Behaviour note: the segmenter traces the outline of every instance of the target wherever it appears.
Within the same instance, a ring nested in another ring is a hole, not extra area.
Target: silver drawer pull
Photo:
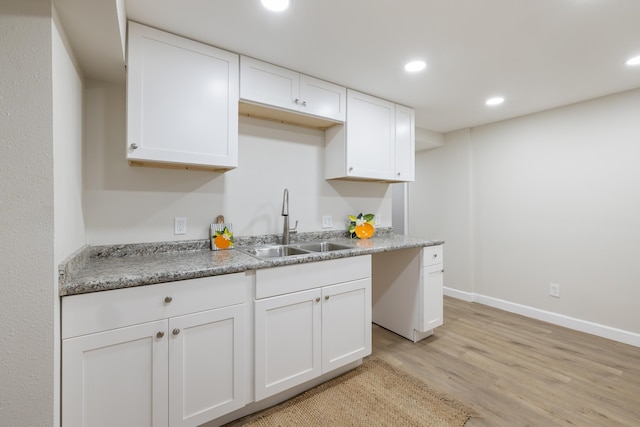
[[[327,294],[325,297],[325,300],[329,300],[330,298],[329,294],[328,296]]]
[[[172,333],[174,336],[179,334],[180,333],[180,329],[176,328],[174,329],[173,329]]]
[[[320,302],[321,298],[320,300],[320,297],[318,297],[314,300],[317,302]]]
[[[164,302],[164,303],[168,304],[172,302],[172,297],[169,296],[165,297]]]
[[[165,333],[163,331],[159,331],[156,335],[157,338],[159,339],[163,338]]]

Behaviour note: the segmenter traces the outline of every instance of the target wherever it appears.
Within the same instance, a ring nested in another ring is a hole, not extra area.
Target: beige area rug
[[[365,427],[378,426],[435,426],[444,427],[463,426],[472,415],[472,411],[460,403],[430,389],[426,384],[410,376],[379,359],[369,358],[359,367],[336,378],[307,391],[292,399],[265,411],[243,425],[252,427],[295,426],[324,427],[361,426]]]

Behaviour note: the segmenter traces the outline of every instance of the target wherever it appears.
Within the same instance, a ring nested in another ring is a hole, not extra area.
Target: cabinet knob
[[[172,333],[174,336],[179,334],[180,333],[180,329],[176,328],[174,329],[173,329]]]
[[[397,172],[397,176],[401,176],[401,172]]]
[[[321,298],[320,300],[320,297],[318,297],[314,300],[317,302],[320,302]]]
[[[328,296],[327,294],[325,297],[325,300],[329,300],[330,298],[329,294]]]
[[[438,255],[437,254],[433,254],[433,258],[437,258]]]
[[[352,172],[354,168],[353,167],[349,167],[348,172]]]
[[[299,104],[300,102],[298,98],[297,97],[294,101],[295,104]]]
[[[156,337],[159,339],[163,338],[165,333],[163,331],[159,331],[158,333],[157,331]]]
[[[303,104],[301,105],[306,107],[306,101],[303,101],[302,103]]]
[[[139,147],[138,146],[136,143],[131,143],[130,145],[130,149],[135,150]]]
[[[171,296],[167,296],[166,298],[165,296],[164,303],[168,304],[172,302],[172,298]]]

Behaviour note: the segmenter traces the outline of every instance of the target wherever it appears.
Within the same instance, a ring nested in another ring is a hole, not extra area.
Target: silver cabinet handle
[[[437,258],[438,255],[437,254],[433,254],[433,258]]]
[[[300,102],[298,98],[297,97],[294,101],[295,104],[299,104]]]
[[[325,300],[329,300],[330,298],[329,294],[328,296],[327,294],[325,297]]]
[[[138,147],[139,146],[135,143],[131,143],[130,146],[130,147],[132,150],[136,150]]]
[[[164,302],[164,303],[168,304],[172,302],[172,297],[169,296],[165,297]]]
[[[174,336],[179,334],[180,333],[180,329],[176,328],[174,329],[173,329],[172,333]]]
[[[163,331],[159,331],[158,333],[157,331],[156,337],[159,339],[163,338],[165,333]]]
[[[302,106],[306,106],[306,101],[303,101],[302,104]]]
[[[352,172],[354,168],[353,167],[349,167],[348,171],[351,172]]]
[[[320,297],[318,297],[314,300],[317,302],[320,302],[321,298],[320,300]]]

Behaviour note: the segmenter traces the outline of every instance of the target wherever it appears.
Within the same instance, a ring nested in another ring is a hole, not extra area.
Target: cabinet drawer
[[[358,256],[303,264],[299,264],[256,270],[256,294],[254,298],[258,299],[295,292],[322,287],[328,285],[371,277],[371,255]]]
[[[62,339],[95,332],[167,318],[241,303],[245,301],[247,277],[244,273],[231,274],[115,290],[64,297],[62,301]]]
[[[423,267],[439,264],[443,263],[443,245],[439,245],[435,246],[423,247]]]

